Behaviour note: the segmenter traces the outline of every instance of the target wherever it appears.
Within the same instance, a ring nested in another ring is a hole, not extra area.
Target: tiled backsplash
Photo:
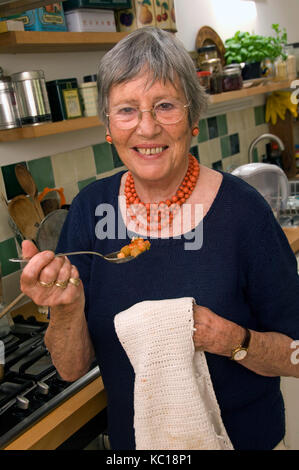
[[[199,121],[200,134],[192,140],[191,152],[202,164],[212,168],[227,171],[248,162],[247,152],[251,141],[259,135],[269,130],[264,118],[265,112],[264,106],[255,107],[203,119]],[[53,188],[63,188],[67,203],[70,204],[75,195],[85,186],[95,180],[115,173],[124,168],[114,147],[104,141],[94,145],[25,162],[37,185],[39,193],[46,187]],[[17,256],[17,246],[13,232],[9,225],[7,209],[3,203],[0,206],[0,260],[2,268],[4,299],[7,303],[17,295],[20,272],[18,266],[8,261],[10,257]],[[23,193],[15,177],[14,169],[15,163],[1,167],[0,178],[0,190],[8,200],[17,195]],[[261,157],[265,152],[265,143],[261,142],[257,147],[255,154],[255,161],[261,161]]]

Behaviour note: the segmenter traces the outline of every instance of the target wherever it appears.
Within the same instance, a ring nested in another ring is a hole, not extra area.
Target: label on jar
[[[77,89],[65,89],[67,90],[62,90],[65,106],[67,118],[73,118],[80,117],[82,116],[82,112],[81,110],[79,94]]]

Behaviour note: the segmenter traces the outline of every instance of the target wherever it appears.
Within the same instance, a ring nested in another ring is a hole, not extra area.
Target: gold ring
[[[68,284],[68,280],[64,281],[56,281],[55,284],[56,286],[61,288],[64,289],[66,288]]]
[[[71,277],[68,282],[77,287],[78,286],[80,285],[80,278],[73,278]]]
[[[49,283],[41,281],[40,280],[38,281],[41,286],[44,287],[49,288],[53,286],[55,282],[56,281],[47,282]]]

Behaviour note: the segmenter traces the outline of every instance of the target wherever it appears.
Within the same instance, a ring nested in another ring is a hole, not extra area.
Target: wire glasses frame
[[[113,119],[116,126],[122,129],[130,129],[136,127],[140,122],[142,118],[142,113],[146,112],[150,112],[154,120],[160,124],[165,125],[171,125],[179,123],[183,119],[185,110],[190,107],[190,103],[185,104],[179,103],[180,106],[174,111],[172,110],[159,110],[158,106],[162,106],[160,102],[151,108],[142,110],[138,108],[130,107],[129,106],[126,108],[135,110],[137,114],[133,116],[126,115],[128,116],[122,115],[116,116],[116,113],[106,113],[106,115],[110,120]],[[164,115],[161,120],[161,111]]]

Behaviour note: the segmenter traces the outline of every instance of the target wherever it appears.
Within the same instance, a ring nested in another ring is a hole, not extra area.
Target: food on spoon
[[[147,240],[142,239],[144,238],[133,238],[130,244],[123,246],[117,256],[119,258],[124,258],[130,256],[136,257],[145,251],[150,249],[150,242]]]

